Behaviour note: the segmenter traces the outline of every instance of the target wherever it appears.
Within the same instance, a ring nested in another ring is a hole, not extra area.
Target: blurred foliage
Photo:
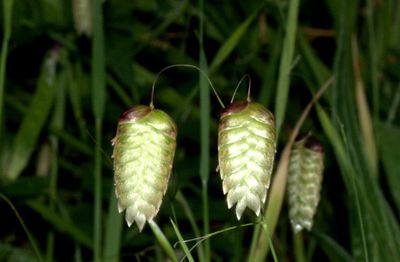
[[[191,64],[207,68],[209,76],[225,104],[229,102],[236,85],[245,73],[251,76],[251,98],[270,109],[282,108],[276,162],[303,110],[323,83],[333,74],[335,80],[305,121],[301,129],[303,133],[312,132],[324,145],[326,159],[321,199],[312,231],[302,233],[303,255],[295,251],[286,202],[282,207],[271,241],[279,261],[400,261],[400,195],[400,141],[400,4],[398,0],[378,1],[348,1],[344,0],[300,1],[294,27],[294,50],[282,67],[282,54],[288,34],[288,10],[293,1],[258,0],[252,1],[203,1],[171,0],[118,0],[92,1],[102,6],[103,14],[98,11],[92,20],[90,9],[74,15],[73,0],[4,0],[0,3],[2,54],[0,93],[0,192],[11,200],[34,239],[30,240],[9,205],[0,200],[0,261],[40,261],[31,243],[37,243],[42,257],[47,261],[89,261],[103,257],[102,261],[165,261],[166,254],[148,226],[140,234],[135,226],[128,228],[117,210],[114,196],[111,140],[115,134],[119,115],[131,106],[150,103],[151,84],[159,71],[172,64]],[[199,72],[186,68],[172,68],[163,73],[156,86],[154,104],[171,115],[178,125],[177,149],[170,184],[156,221],[163,234],[171,243],[179,258],[187,251],[185,245],[173,245],[179,238],[190,239],[204,234],[203,192],[201,172],[208,172],[208,231],[215,232],[232,226],[258,221],[252,212],[245,212],[240,222],[236,221],[233,209],[228,211],[219,175],[216,171],[218,118],[222,108],[212,92],[208,101],[210,112],[205,111],[205,100],[200,100]],[[210,260],[215,261],[245,261],[250,251],[253,234],[252,227],[239,227],[210,237]],[[94,232],[94,205],[97,200],[99,204],[100,236]],[[78,18],[94,22],[91,31],[80,30]],[[207,261],[201,245],[192,254],[195,260]],[[245,99],[248,91],[243,86],[238,89],[236,100]],[[371,120],[369,127],[374,136],[368,138],[362,128],[369,123],[364,119]],[[203,128],[209,126],[209,140],[199,139]],[[288,94],[278,88],[283,77],[289,86]],[[100,168],[102,183],[94,176],[95,165]],[[93,255],[97,240],[101,246],[101,254]],[[208,152],[209,161],[205,161],[199,152]],[[200,170],[200,160],[209,165]],[[104,30],[104,39],[98,37],[99,30]],[[99,86],[105,83],[104,97]],[[94,38],[100,46],[93,49]],[[186,247],[191,248],[195,242],[188,242]],[[365,105],[359,96],[360,92],[365,98]],[[206,57],[200,59],[200,49]],[[204,28],[200,31],[200,17]]]

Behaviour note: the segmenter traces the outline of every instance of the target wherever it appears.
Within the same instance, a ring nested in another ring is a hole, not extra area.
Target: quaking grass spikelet
[[[72,1],[73,7],[73,13],[74,25],[76,30],[78,34],[85,34],[88,36],[90,36],[92,32],[92,19],[91,8],[91,4],[93,0],[74,0]]]
[[[119,120],[116,137],[112,141],[114,148],[113,154],[114,162],[114,179],[116,196],[118,199],[118,208],[120,213],[126,210],[125,218],[129,227],[134,222],[136,222],[140,231],[143,229],[145,222],[153,219],[158,212],[164,195],[167,189],[175,152],[177,131],[175,123],[165,112],[155,109],[151,106],[139,105],[128,110],[122,114]]]
[[[313,219],[319,202],[321,186],[323,175],[324,163],[324,153],[323,146],[315,137],[307,136],[294,143],[289,163],[288,184],[289,216],[292,227],[295,232],[299,232],[303,229],[311,230],[313,223]]]
[[[270,181],[270,176],[272,171],[275,152],[276,142],[275,126],[273,114],[260,104],[247,101],[239,101],[230,104],[222,113],[220,119],[218,139],[218,147],[219,169],[223,185],[223,193],[227,195],[227,204],[229,209],[236,204],[236,215],[239,221],[246,207],[254,211],[257,216],[259,215],[262,207],[265,202]]]

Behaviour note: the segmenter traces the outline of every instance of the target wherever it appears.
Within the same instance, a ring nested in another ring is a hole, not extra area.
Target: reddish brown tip
[[[131,108],[122,113],[119,119],[120,124],[122,122],[133,121],[142,118],[151,112],[152,110],[149,106],[141,105],[139,105]]]
[[[247,107],[249,103],[249,102],[245,100],[243,101],[236,101],[232,103],[223,110],[221,114],[221,117],[234,113],[240,112],[241,111]]]
[[[313,136],[309,136],[307,139],[306,144],[305,142],[305,147],[313,151],[321,153],[324,153],[324,148],[322,144],[320,143],[318,139]]]

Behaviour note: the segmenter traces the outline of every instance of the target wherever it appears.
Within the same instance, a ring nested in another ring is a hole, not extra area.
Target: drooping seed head
[[[177,130],[174,121],[164,112],[148,106],[140,105],[128,110],[122,114],[119,120],[116,137],[112,140],[113,148],[115,193],[118,200],[118,209],[120,213],[126,210],[125,218],[129,227],[135,221],[140,231],[143,229],[145,222],[153,219],[158,212],[164,195],[167,189],[175,152]]]
[[[220,119],[218,139],[218,148],[219,170],[223,185],[223,193],[227,195],[227,204],[229,209],[236,204],[236,216],[239,221],[246,207],[250,208],[258,216],[266,199],[275,153],[276,141],[275,126],[273,114],[259,103],[244,101],[239,101],[231,104],[222,112]]]
[[[315,138],[310,136],[307,136],[295,142],[293,146],[289,164],[288,183],[289,217],[294,231],[299,232],[304,228],[311,231],[313,220],[319,202],[321,186],[323,176],[324,162],[324,152],[322,144]]]
[[[74,25],[76,30],[78,34],[85,34],[88,36],[90,36],[92,32],[92,23],[91,4],[92,0],[73,0],[73,13]]]

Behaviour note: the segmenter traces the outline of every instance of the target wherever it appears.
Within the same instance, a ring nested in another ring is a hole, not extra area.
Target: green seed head
[[[112,141],[114,148],[113,154],[114,162],[114,174],[115,190],[118,201],[118,208],[120,213],[126,210],[125,218],[129,227],[134,222],[136,222],[141,232],[146,221],[152,220],[158,212],[164,195],[167,189],[175,152],[177,131],[175,123],[165,112],[146,106],[141,105],[132,108],[123,113],[119,120],[116,137]]]
[[[73,11],[74,25],[76,30],[78,34],[85,34],[88,36],[90,36],[92,32],[92,25],[91,4],[92,0],[73,0]]]
[[[220,118],[218,144],[219,171],[223,184],[223,193],[227,195],[227,204],[229,209],[236,204],[236,215],[239,221],[246,207],[249,207],[258,216],[262,207],[265,202],[270,181],[270,176],[272,171],[275,152],[276,141],[275,126],[273,114],[260,104],[246,101],[239,101],[231,104],[224,110]]]
[[[324,153],[323,146],[315,137],[307,136],[294,143],[289,164],[288,183],[289,217],[294,231],[299,232],[304,228],[308,230],[311,230],[313,223],[313,218],[316,212],[319,200],[324,166]]]

